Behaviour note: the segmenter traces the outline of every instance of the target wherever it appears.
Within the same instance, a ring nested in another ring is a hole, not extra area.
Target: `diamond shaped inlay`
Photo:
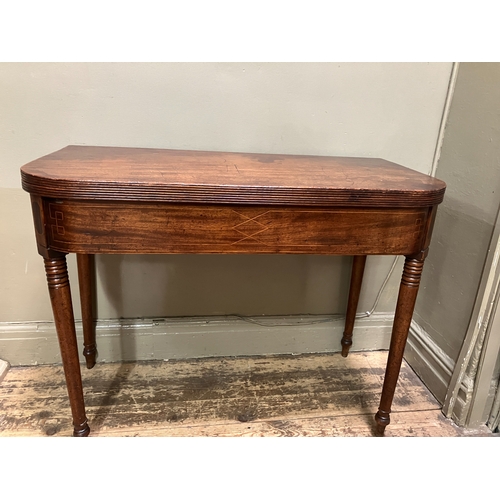
[[[234,243],[239,243],[245,240],[250,239],[260,241],[254,237],[270,228],[256,219],[268,213],[267,211],[251,218],[237,212],[233,212],[245,219],[245,220],[234,226],[233,229],[239,233],[243,238]]]

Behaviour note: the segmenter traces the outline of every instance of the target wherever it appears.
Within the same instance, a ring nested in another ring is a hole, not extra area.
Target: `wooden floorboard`
[[[338,353],[290,356],[251,357],[99,364],[90,370],[83,369],[82,373],[87,411],[93,436],[372,436],[373,416],[378,406],[387,356],[387,351],[350,353],[349,358],[342,358]],[[69,436],[72,432],[70,413],[62,366],[12,367],[0,385],[0,436]],[[469,436],[442,416],[440,406],[407,364],[403,363],[389,426],[385,436]]]

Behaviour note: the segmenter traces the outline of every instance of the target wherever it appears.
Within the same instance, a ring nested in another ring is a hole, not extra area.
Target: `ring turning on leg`
[[[50,298],[59,342],[64,371],[73,419],[74,436],[86,436],[91,432],[86,419],[78,351],[69,281],[65,255],[61,254],[55,258],[44,259]]]
[[[390,347],[382,392],[379,410],[375,416],[376,426],[376,430],[378,434],[383,434],[386,426],[390,423],[390,413],[404,352],[409,329],[411,322],[419,286],[423,267],[425,253],[420,253],[417,258],[412,256],[406,257],[399,292],[395,314]]]

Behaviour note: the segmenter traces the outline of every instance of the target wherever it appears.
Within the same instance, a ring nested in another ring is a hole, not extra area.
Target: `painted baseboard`
[[[405,351],[405,359],[427,387],[441,404],[444,402],[455,364],[453,360],[434,342],[429,334],[413,320],[410,327],[407,345]],[[469,377],[465,376],[461,386],[457,400],[456,411],[454,412],[453,419],[458,425],[464,425],[469,406],[473,388],[473,384]]]
[[[235,356],[277,354],[295,354],[340,351],[340,341],[344,327],[344,317],[299,315],[293,316],[243,318],[235,316],[211,317],[101,320],[97,321],[97,339],[100,362],[164,359],[183,359],[218,356]],[[28,322],[23,323],[0,323],[0,355],[9,362],[0,363],[0,382],[10,366],[61,363],[54,322]],[[405,359],[440,403],[444,401],[455,363],[432,339],[429,334],[412,320],[405,352]],[[354,331],[352,351],[388,350],[393,320],[393,314],[373,313],[370,317],[357,319]],[[461,385],[453,418],[458,425],[464,425],[472,394],[473,385],[466,375]],[[82,327],[81,322],[76,322],[76,328],[79,345],[83,346]]]
[[[100,363],[127,360],[182,359],[217,356],[233,356],[279,354],[292,354],[340,351],[340,342],[344,327],[344,317],[312,315],[242,318],[238,316],[117,320],[98,320],[97,325],[97,339]],[[14,366],[61,363],[54,322],[30,322],[26,323],[0,323],[0,355]],[[370,317],[356,319],[352,351],[380,350],[389,348],[393,314],[373,313]],[[77,322],[76,327],[79,345],[83,346],[81,322]]]
[[[7,372],[9,369],[10,365],[8,362],[1,359],[0,360],[0,383],[1,383],[7,373]]]

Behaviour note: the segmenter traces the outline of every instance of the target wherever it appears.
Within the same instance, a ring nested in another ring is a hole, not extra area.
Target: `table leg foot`
[[[348,356],[349,351],[352,344],[352,340],[350,338],[346,338],[344,332],[344,336],[341,341],[342,349],[341,355],[345,358]]]
[[[75,424],[74,427],[73,436],[76,437],[87,437],[90,433],[90,428],[87,422],[84,422],[83,424],[76,426]]]
[[[375,417],[375,434],[379,436],[383,436],[385,432],[387,425],[389,425],[390,421],[390,413],[379,410],[376,414]]]
[[[95,345],[85,346],[83,353],[84,356],[86,360],[86,365],[87,369],[90,369],[94,367],[96,363],[97,353],[98,355],[97,346],[94,344]]]

